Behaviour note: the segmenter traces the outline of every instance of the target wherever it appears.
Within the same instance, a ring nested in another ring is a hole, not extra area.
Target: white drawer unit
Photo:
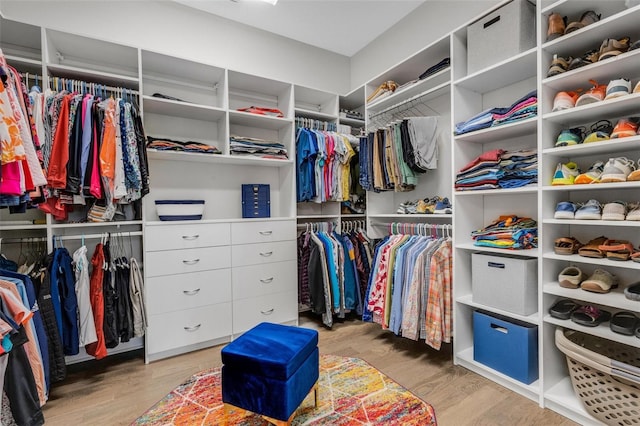
[[[172,312],[159,315],[150,315],[146,342],[148,353],[152,354],[199,343],[231,335],[231,302],[192,309]]]
[[[277,241],[296,240],[296,221],[258,221],[256,222],[240,222],[231,224],[231,238],[232,244],[245,244]]]
[[[233,287],[232,288],[234,300],[262,296],[274,293],[289,291],[296,291],[297,285],[297,278],[295,273],[297,265],[295,260],[278,262],[262,265],[255,265],[239,267],[233,269],[232,278]]]
[[[231,301],[231,269],[219,269],[217,270],[206,271],[176,275],[168,275],[149,278],[145,284],[146,290],[146,302],[148,314],[153,315],[227,302]]]
[[[231,266],[230,249],[228,245],[223,247],[214,247],[191,249],[168,251],[148,252],[146,255],[146,263],[145,268],[147,272],[147,277],[152,277],[175,274],[179,274],[209,270],[227,268]]]
[[[297,252],[296,241],[283,241],[278,242],[255,244],[248,244],[232,246],[232,267],[261,264],[291,260],[296,260]]]
[[[241,333],[262,322],[282,323],[292,321],[297,321],[298,312],[297,297],[296,291],[289,291],[291,292],[275,293],[263,296],[244,299],[234,300],[233,305],[233,334]]]
[[[213,224],[164,225],[158,226],[150,226],[145,229],[145,247],[147,251],[154,251],[180,249],[206,247],[230,245],[231,240],[231,231],[230,224],[226,223],[215,223]]]

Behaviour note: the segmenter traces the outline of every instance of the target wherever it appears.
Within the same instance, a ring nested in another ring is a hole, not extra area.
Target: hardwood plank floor
[[[321,353],[358,357],[365,360],[435,407],[438,422],[440,426],[488,425],[574,425],[576,424],[550,410],[539,408],[537,404],[482,377],[452,363],[451,345],[445,345],[441,351],[435,351],[421,342],[414,342],[380,329],[379,325],[350,320],[335,324],[332,330],[327,330],[313,317],[301,316],[300,324],[320,331],[319,347]],[[220,352],[223,345],[145,365],[141,351],[118,355],[99,361],[70,366],[67,380],[53,386],[49,400],[44,409],[46,425],[127,425],[188,377],[198,371],[221,365]]]

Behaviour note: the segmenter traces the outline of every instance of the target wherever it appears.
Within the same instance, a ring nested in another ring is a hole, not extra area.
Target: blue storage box
[[[517,380],[526,384],[530,384],[538,379],[538,330],[537,326],[511,319],[507,320],[501,317],[489,315],[475,310],[473,317],[474,345],[474,360]]]
[[[270,185],[266,184],[242,184],[242,218],[261,218],[270,217]]]

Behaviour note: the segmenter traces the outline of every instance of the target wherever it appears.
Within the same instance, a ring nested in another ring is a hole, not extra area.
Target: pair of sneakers
[[[569,201],[562,201],[557,203],[554,215],[555,219],[597,220],[621,221],[626,220],[632,221],[640,220],[640,203],[629,204],[620,200],[605,203],[604,206],[598,201],[594,199],[590,199],[585,203],[576,203]]]
[[[630,80],[625,78],[613,79],[606,85],[600,84],[595,80],[589,80],[592,85],[591,88],[583,93],[581,88],[574,91],[560,91],[555,96],[552,111],[554,112],[581,106],[605,100],[615,99],[622,96],[628,95],[632,93]],[[633,93],[640,93],[640,80],[633,89]]]
[[[552,186],[563,185],[582,184],[607,183],[633,181],[640,181],[640,172],[636,167],[634,161],[624,157],[611,158],[605,163],[598,161],[592,164],[586,172],[581,173],[579,166],[574,162],[562,163],[558,163],[552,181]]]

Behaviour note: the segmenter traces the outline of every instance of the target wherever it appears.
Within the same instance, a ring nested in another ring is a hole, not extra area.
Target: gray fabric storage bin
[[[472,253],[472,302],[503,310],[511,313],[523,315],[530,315],[537,312],[537,259],[518,258],[480,253]]]
[[[467,27],[467,74],[470,74],[516,55],[536,46],[536,13],[534,5],[525,0],[515,0],[498,9]]]

